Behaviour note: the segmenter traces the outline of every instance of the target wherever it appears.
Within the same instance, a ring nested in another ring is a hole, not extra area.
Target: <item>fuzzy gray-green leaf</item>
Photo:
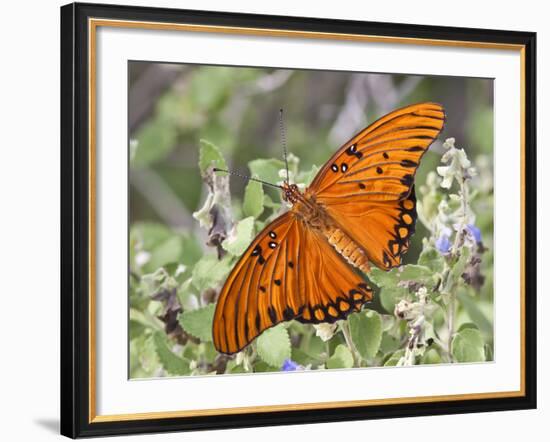
[[[456,361],[461,362],[478,362],[485,361],[485,345],[481,333],[476,329],[470,328],[466,328],[456,334],[453,338],[451,348],[452,354]]]
[[[280,160],[276,159],[255,159],[257,160],[249,161],[248,165],[252,175],[254,175],[265,181],[275,184],[282,179],[279,176],[279,171],[285,167],[284,162]]]
[[[429,268],[435,272],[440,273],[443,271],[445,263],[444,259],[440,253],[436,249],[432,247],[426,247],[421,253],[418,260],[418,264]]]
[[[225,277],[231,269],[232,265],[231,257],[226,256],[222,260],[218,260],[214,255],[205,255],[194,266],[192,274],[192,283],[197,290],[202,291],[204,289],[217,286]]]
[[[230,236],[222,242],[222,247],[234,256],[241,256],[252,241],[254,232],[254,218],[251,216],[243,219],[238,222]]]
[[[360,312],[349,316],[350,330],[353,342],[361,357],[366,360],[371,359],[376,355],[380,347],[382,336],[382,323],[381,316],[375,311],[370,310],[365,312]]]
[[[326,364],[327,368],[331,369],[340,368],[353,368],[353,356],[348,348],[345,345],[341,344],[336,347],[336,348],[332,356],[328,359]]]
[[[179,319],[180,324],[186,332],[194,336],[204,342],[212,341],[212,325],[215,308],[215,304],[210,304],[205,307],[189,311],[184,311],[181,315]]]
[[[291,347],[288,333],[284,325],[280,324],[263,332],[257,339],[257,350],[258,354],[262,360],[272,367],[281,367],[286,359],[291,358]]]
[[[227,169],[226,163],[220,150],[217,146],[210,142],[206,140],[200,140],[199,162],[199,166],[200,170],[204,173],[209,167],[215,167],[225,169]]]
[[[243,213],[245,217],[251,216],[257,218],[263,212],[264,208],[263,202],[264,200],[264,193],[263,189],[262,184],[256,181],[250,180],[245,189],[243,204]]]
[[[162,365],[167,372],[173,375],[188,375],[190,372],[189,362],[188,361],[172,352],[168,346],[167,339],[163,332],[158,331],[154,335],[154,342],[157,355]]]

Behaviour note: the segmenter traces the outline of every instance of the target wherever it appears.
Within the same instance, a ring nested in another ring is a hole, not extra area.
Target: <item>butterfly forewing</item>
[[[271,326],[282,321],[276,317],[272,303],[275,268],[275,264],[281,248],[281,244],[286,242],[289,231],[297,220],[291,212],[287,212],[268,225],[256,238],[241,257],[226,280],[218,299],[213,324],[213,338],[216,348],[220,351],[226,353],[233,353],[240,350],[262,331]]]
[[[307,229],[305,224],[288,211],[263,230],[240,259],[228,278],[220,294],[213,322],[213,338],[216,349],[221,352],[231,354],[241,350],[263,331],[283,321],[294,319],[310,323],[331,322],[345,318],[351,311],[359,309],[361,305],[372,298],[372,291],[365,283],[337,253],[322,236]]]
[[[331,205],[335,199],[346,198],[353,198],[353,201],[373,202],[394,201],[402,199],[407,196],[414,181],[414,176],[422,156],[440,132],[444,123],[445,115],[441,106],[434,103],[422,103],[397,110],[376,121],[358,134],[340,148],[318,173],[308,191],[316,195],[318,201]]]

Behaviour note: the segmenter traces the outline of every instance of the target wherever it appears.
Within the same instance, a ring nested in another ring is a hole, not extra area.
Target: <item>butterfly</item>
[[[354,268],[368,274],[372,264],[386,271],[400,265],[415,229],[416,205],[414,190],[414,177],[422,157],[444,126],[445,114],[441,105],[427,102],[401,108],[382,117],[361,131],[338,149],[319,171],[308,188],[302,193],[296,185],[285,181],[281,187],[283,200],[291,204],[291,208],[272,222],[259,233],[231,271],[219,295],[213,321],[213,343],[220,353],[231,354],[240,351],[267,329],[279,323],[293,319],[303,323],[331,323],[345,318],[373,298],[373,290]]]

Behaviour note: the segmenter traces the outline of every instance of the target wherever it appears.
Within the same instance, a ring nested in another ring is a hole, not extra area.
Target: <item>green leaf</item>
[[[284,162],[280,160],[274,159],[258,159],[250,161],[248,164],[251,174],[256,176],[265,181],[275,184],[282,180],[279,175],[279,171],[285,168]]]
[[[382,336],[380,347],[380,351],[384,354],[392,353],[398,349],[400,345],[400,341],[389,333],[383,333]]]
[[[191,372],[189,362],[183,358],[173,353],[168,346],[167,340],[163,332],[158,331],[154,335],[154,340],[156,352],[161,363],[167,372],[173,375],[187,375]]]
[[[418,264],[429,268],[433,271],[439,273],[443,271],[445,263],[444,259],[440,253],[436,249],[432,247],[426,247],[421,253],[418,260]]]
[[[145,264],[143,268],[145,272],[152,272],[165,265],[171,263],[176,262],[182,253],[183,249],[183,245],[181,237],[177,236],[172,236],[155,247],[150,253],[151,253],[149,261]]]
[[[264,193],[263,189],[262,184],[256,181],[249,181],[247,185],[245,190],[243,204],[242,209],[245,217],[251,216],[257,218],[263,212],[264,208],[263,204],[264,198]]]
[[[460,332],[463,330],[470,328],[471,329],[478,329],[477,325],[471,322],[466,322],[462,324],[461,324],[457,331]]]
[[[351,336],[354,344],[361,357],[366,360],[371,359],[375,357],[380,347],[382,336],[382,321],[381,317],[377,312],[370,310],[350,315],[349,320]]]
[[[230,256],[226,256],[222,260],[218,260],[216,256],[210,255],[204,255],[193,268],[192,277],[192,282],[195,288],[201,291],[205,289],[217,286],[227,275],[231,269],[232,265],[232,260]]]
[[[423,355],[421,359],[421,364],[438,364],[442,362],[441,356],[435,348],[429,348]]]
[[[400,281],[406,281],[411,280],[425,284],[427,286],[431,286],[434,282],[434,278],[433,271],[429,268],[422,265],[409,264],[402,267],[402,271],[397,270],[399,269],[394,269],[397,273]]]
[[[180,315],[179,320],[180,324],[186,332],[194,336],[204,342],[212,341],[212,325],[215,308],[215,304],[210,304],[205,307],[195,310],[185,311]]]
[[[270,365],[263,361],[259,361],[254,365],[253,370],[255,372],[277,372],[281,370],[279,368],[270,366]]]
[[[476,324],[477,327],[488,336],[492,336],[493,331],[492,318],[489,318],[486,313],[482,309],[483,303],[479,299],[477,303],[468,293],[464,292],[459,292],[458,297],[460,302],[466,311],[471,321]],[[489,311],[492,312],[492,307]]]
[[[129,324],[129,339],[131,340],[137,338],[143,334],[145,333],[146,328],[142,323],[135,320],[130,319]]]
[[[265,207],[276,210],[277,209],[279,209],[281,205],[279,202],[274,202],[268,194],[264,194],[263,205]]]
[[[215,167],[225,169],[227,169],[226,163],[221,152],[217,146],[206,140],[202,139],[200,140],[199,163],[199,168],[203,174],[209,167]]]
[[[400,286],[400,283],[406,281],[414,281],[426,286],[429,290],[434,285],[437,279],[432,270],[426,266],[410,264],[388,271],[384,271],[377,268],[373,268],[368,276],[370,280],[376,284],[381,290],[380,295],[380,301],[382,305],[387,312],[392,314],[396,303],[408,296],[409,290],[405,287]]]
[[[139,242],[144,250],[150,251],[163,242],[170,238],[171,234],[170,230],[165,225],[151,222],[139,222],[132,225],[130,232],[130,242]]]
[[[459,362],[476,362],[485,361],[485,345],[481,333],[476,329],[470,328],[466,328],[456,334],[453,338],[451,345],[451,352],[455,360]]]
[[[145,123],[139,130],[136,136],[138,141],[133,158],[132,163],[132,167],[142,166],[146,166],[163,159],[169,154],[176,145],[178,131],[175,125],[168,121],[159,121],[159,119],[154,119],[149,122]]]
[[[243,219],[238,222],[230,236],[222,242],[222,247],[234,256],[241,256],[253,240],[254,230],[254,218],[251,216]]]
[[[246,371],[242,364],[237,366],[234,360],[231,360],[227,363],[226,372],[227,373],[235,374],[246,373]]]
[[[494,356],[493,351],[493,346],[488,344],[485,344],[485,351],[486,361],[493,361]]]
[[[319,363],[319,357],[315,357],[311,355],[307,352],[298,348],[292,347],[292,354],[291,359],[299,364],[303,366],[311,365]]]
[[[384,366],[396,366],[401,357],[404,355],[405,351],[402,349],[396,351],[388,358],[384,364]]]
[[[461,279],[461,275],[463,274],[470,257],[470,253],[468,248],[464,247],[461,250],[461,254],[459,258],[452,268],[451,271],[452,277],[457,281]]]
[[[177,262],[183,264],[186,266],[190,266],[196,263],[203,253],[202,248],[196,236],[188,234],[181,235],[182,241],[182,252]]]
[[[374,267],[368,275],[369,280],[381,288],[384,287],[389,287],[396,286],[399,280],[395,271],[394,270],[390,271],[385,271],[378,268]]]
[[[129,308],[129,318],[131,323],[135,323],[147,328],[160,331],[163,327],[163,323],[159,319],[154,316],[148,315],[141,311],[134,308]]]
[[[161,367],[159,359],[157,355],[154,339],[154,334],[146,334],[130,341],[130,378],[149,377],[155,376],[155,374]]]
[[[336,348],[332,356],[328,359],[326,364],[327,368],[331,369],[342,368],[352,368],[354,363],[352,354],[346,345],[340,344]]]
[[[381,305],[388,314],[393,314],[396,305],[399,301],[408,297],[409,293],[408,289],[401,287],[396,286],[394,287],[386,287],[381,290],[379,296]]]
[[[374,267],[369,274],[369,279],[375,283],[379,287],[394,287],[401,281],[416,281],[430,287],[435,281],[433,271],[429,268],[422,265],[409,264],[389,271],[384,271]]]
[[[280,324],[263,332],[256,341],[258,354],[263,361],[273,367],[281,367],[286,359],[291,358],[291,347],[288,333],[284,325]]]

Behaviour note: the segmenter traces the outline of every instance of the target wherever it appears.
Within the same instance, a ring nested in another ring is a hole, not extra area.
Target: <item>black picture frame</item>
[[[74,3],[61,7],[61,434],[72,438],[109,435],[276,425],[448,414],[536,408],[536,246],[536,144],[536,33],[526,32],[336,20],[199,11],[159,8]],[[524,51],[524,199],[524,240],[527,245],[523,258],[525,299],[524,396],[415,403],[329,408],[310,410],[281,411],[205,416],[95,422],[90,420],[89,367],[89,335],[90,331],[89,290],[89,209],[90,189],[88,176],[90,161],[87,146],[89,135],[89,90],[88,77],[89,47],[88,20],[94,18],[170,23],[180,23],[262,29],[276,29],[322,33],[335,33],[520,45]]]

